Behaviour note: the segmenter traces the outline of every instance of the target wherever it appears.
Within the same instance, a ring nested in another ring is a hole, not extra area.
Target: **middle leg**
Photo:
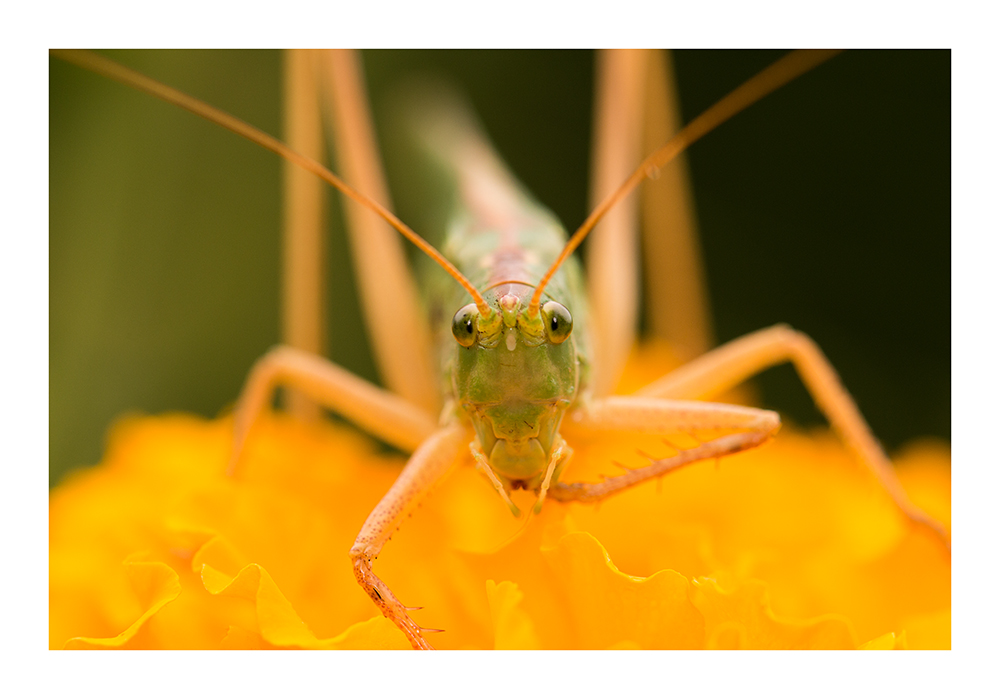
[[[412,452],[436,430],[436,424],[433,416],[402,398],[369,383],[327,360],[313,354],[285,346],[277,346],[256,362],[247,379],[234,412],[234,442],[227,473],[234,475],[242,451],[253,425],[269,404],[277,385],[292,386],[316,402],[336,412],[377,437],[403,450]]]
[[[831,425],[855,456],[874,476],[902,513],[914,524],[929,527],[950,549],[950,537],[942,525],[914,505],[909,499],[897,478],[891,462],[874,436],[851,396],[844,387],[832,365],[819,348],[808,336],[785,325],[776,325],[725,344],[668,374],[637,392],[637,396],[669,398],[710,398],[728,390],[766,369],[783,362],[791,362],[819,408]]]

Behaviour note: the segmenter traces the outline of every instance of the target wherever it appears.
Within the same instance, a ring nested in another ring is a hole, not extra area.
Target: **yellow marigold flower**
[[[750,452],[692,466],[609,499],[597,507],[548,501],[538,517],[517,522],[469,463],[460,462],[384,550],[375,570],[405,604],[426,607],[412,614],[419,623],[447,630],[431,639],[438,648],[950,648],[950,556],[930,534],[910,528],[871,479],[829,434],[802,435],[786,428],[775,442]],[[59,648],[409,648],[404,636],[378,613],[355,581],[347,552],[367,514],[389,487],[404,462],[346,426],[306,426],[281,415],[263,418],[248,445],[239,479],[223,475],[231,441],[231,420],[170,416],[124,419],[112,431],[106,456],[98,467],[71,475],[52,492],[50,507],[50,645]],[[901,480],[914,502],[947,525],[950,517],[950,456],[947,446],[929,441],[913,445],[896,460]],[[577,452],[565,480],[591,479],[635,446],[567,434]],[[653,370],[641,362],[632,366],[632,381]]]

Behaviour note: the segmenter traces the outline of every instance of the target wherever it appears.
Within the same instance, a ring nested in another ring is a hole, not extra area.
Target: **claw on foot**
[[[414,649],[423,650],[433,650],[432,646],[422,637],[422,633],[440,632],[440,629],[425,629],[420,627],[408,616],[407,611],[416,611],[422,607],[404,607],[385,584],[374,574],[372,570],[370,557],[361,551],[352,551],[356,579],[385,617],[394,623],[405,635]]]

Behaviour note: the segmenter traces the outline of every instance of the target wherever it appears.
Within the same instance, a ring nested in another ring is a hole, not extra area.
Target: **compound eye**
[[[567,308],[555,301],[549,301],[543,305],[541,310],[547,336],[550,341],[555,344],[561,344],[571,335],[573,323],[572,317]]]
[[[454,336],[458,343],[464,347],[470,347],[475,344],[477,337],[476,320],[478,317],[478,311],[475,303],[462,307],[455,315],[452,322],[452,331]]]

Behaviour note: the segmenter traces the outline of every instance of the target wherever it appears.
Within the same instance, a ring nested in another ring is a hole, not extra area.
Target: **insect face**
[[[571,336],[572,322],[568,309],[555,301],[548,302],[541,313],[531,319],[527,306],[534,289],[527,284],[501,284],[483,294],[494,311],[488,319],[479,315],[474,304],[464,307],[456,314],[452,328],[459,345],[455,350],[452,382],[457,401],[471,418],[482,453],[495,473],[514,487],[534,488],[538,485],[556,446],[559,427],[565,410],[575,399],[579,382],[576,346]]]

